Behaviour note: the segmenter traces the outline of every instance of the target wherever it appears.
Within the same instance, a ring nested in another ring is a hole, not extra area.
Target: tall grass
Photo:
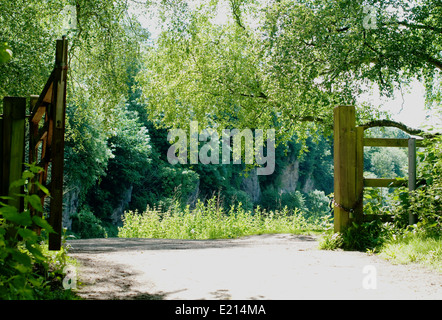
[[[252,211],[246,211],[241,205],[233,206],[228,211],[218,204],[216,197],[204,202],[198,201],[194,209],[187,208],[181,209],[177,204],[166,211],[156,208],[148,208],[142,214],[130,211],[126,212],[123,218],[124,226],[119,228],[118,236],[124,238],[159,238],[182,239],[211,239],[234,238],[242,236],[270,233],[303,233],[315,231],[322,231],[329,225],[325,217],[307,218],[298,209],[292,210],[284,209],[280,211],[268,212],[259,208]]]
[[[418,263],[436,270],[442,274],[442,237],[438,236],[430,237],[418,234],[416,235],[408,234],[400,238],[390,241],[384,245],[381,251],[380,256],[389,260],[393,263],[403,264],[414,263]]]

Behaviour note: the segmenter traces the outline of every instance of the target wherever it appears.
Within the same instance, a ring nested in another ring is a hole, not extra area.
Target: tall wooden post
[[[51,141],[52,148],[51,152],[52,158],[52,167],[51,172],[56,173],[51,175],[51,191],[50,217],[49,221],[55,232],[49,235],[49,250],[60,250],[61,246],[62,223],[63,207],[63,185],[64,151],[65,118],[66,94],[67,64],[67,50],[68,42],[64,36],[62,40],[57,40],[56,49],[56,62],[55,60],[56,73],[53,85],[53,95],[52,100],[54,104],[51,107],[51,118],[54,122],[52,128],[53,128],[52,143]]]
[[[356,129],[356,163],[355,190],[356,202],[354,206],[354,217],[356,222],[359,223],[363,222],[364,217],[363,208],[363,203],[364,181],[364,134],[365,128],[357,126]]]
[[[334,199],[335,203],[334,208],[334,232],[343,232],[349,225],[354,217],[354,208],[358,197],[356,194],[356,174],[357,156],[355,118],[355,106],[339,106],[334,109]]]
[[[408,180],[408,184],[409,192],[414,191],[416,188],[416,139],[411,137],[408,141],[408,173],[409,177]],[[410,210],[409,215],[409,225],[412,225],[416,223],[416,217]]]
[[[25,126],[26,104],[26,98],[10,97],[5,97],[3,101],[3,106],[4,110],[2,130],[2,152],[3,162],[2,160],[1,189],[3,195],[8,195],[14,199],[8,201],[8,204],[15,206],[18,210],[23,210],[23,198],[17,195],[24,192],[19,187],[14,188],[10,188],[10,184],[15,181],[21,179],[23,170],[24,160]]]

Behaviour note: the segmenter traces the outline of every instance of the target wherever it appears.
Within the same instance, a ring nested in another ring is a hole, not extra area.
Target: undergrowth
[[[75,293],[70,290],[65,290],[62,283],[65,276],[64,268],[75,261],[68,257],[64,247],[59,251],[48,251],[47,234],[54,232],[52,228],[46,220],[38,215],[31,215],[29,210],[20,211],[10,203],[17,198],[11,197],[0,197],[2,201],[0,203],[0,300],[19,300],[76,299]],[[43,210],[40,199],[36,194],[30,194],[32,179],[43,169],[30,165],[28,170],[24,171],[22,179],[13,183],[10,187],[23,188],[25,193],[18,196],[24,198],[24,208],[32,207],[43,216]],[[48,190],[36,181],[35,185],[43,192],[49,194]],[[40,234],[35,231],[41,229]]]
[[[232,207],[227,211],[221,207],[215,197],[205,202],[198,201],[193,210],[188,206],[182,210],[179,206],[173,206],[165,212],[159,208],[148,208],[142,213],[130,211],[126,212],[123,218],[123,227],[119,228],[118,236],[125,238],[161,238],[184,239],[211,239],[234,238],[242,236],[272,233],[303,233],[323,231],[329,224],[328,218],[322,216],[306,218],[298,209],[292,210],[285,209],[274,211],[268,211],[258,208],[252,211],[244,209],[241,204]]]

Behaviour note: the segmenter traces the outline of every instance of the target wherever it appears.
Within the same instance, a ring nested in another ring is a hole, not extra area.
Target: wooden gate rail
[[[334,228],[335,232],[342,232],[353,222],[359,222],[374,218],[379,218],[379,216],[373,217],[364,216],[363,211],[363,197],[364,187],[399,187],[408,185],[409,192],[416,189],[416,147],[423,147],[422,140],[418,140],[414,138],[404,139],[364,138],[365,126],[355,126],[355,106],[339,106],[334,109]],[[408,147],[408,180],[386,179],[368,179],[363,177],[364,159],[364,147]],[[416,218],[410,211],[409,216],[409,224],[415,224]]]
[[[63,180],[64,158],[64,141],[65,125],[66,103],[66,82],[68,65],[67,64],[67,53],[68,43],[65,37],[61,40],[57,40],[55,66],[40,96],[31,96],[30,103],[30,107],[31,113],[29,121],[30,128],[29,151],[29,163],[35,163],[44,169],[43,173],[38,176],[39,182],[50,190],[50,198],[49,222],[56,233],[49,234],[49,250],[60,250],[61,246],[62,223],[63,207]],[[43,206],[45,197],[45,193],[39,193]],[[49,171],[50,163],[50,182],[48,185]],[[39,124],[44,121],[42,126]],[[41,144],[41,152],[39,150]]]
[[[66,102],[67,54],[68,43],[65,37],[56,41],[56,49],[55,66],[41,94],[37,96],[30,96],[29,137],[29,163],[34,163],[45,170],[35,178],[50,191],[50,205],[48,222],[56,233],[49,234],[49,250],[60,250],[61,246],[63,201],[64,140],[65,126]],[[23,210],[22,198],[14,196],[22,190],[8,189],[11,183],[21,178],[23,170],[25,147],[25,136],[26,98],[4,97],[4,115],[0,116],[0,149],[1,153],[0,162],[0,195],[7,195],[17,197],[7,203],[15,206],[19,209]],[[45,194],[34,189],[30,192],[40,195],[42,206],[44,207]],[[36,210],[30,209],[32,214],[37,214]]]

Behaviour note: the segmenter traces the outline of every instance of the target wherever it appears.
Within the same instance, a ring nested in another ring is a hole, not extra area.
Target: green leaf
[[[48,189],[37,181],[35,181],[35,185],[42,191],[47,195],[49,196],[49,194],[50,194]]]
[[[26,202],[27,200],[31,206],[36,210],[40,212],[44,211],[42,206],[40,197],[34,194],[33,195],[27,196],[25,198]]]
[[[42,277],[36,278],[31,277],[27,279],[29,280],[28,281],[35,287],[41,287],[43,284],[43,279]]]
[[[21,252],[17,250],[15,250],[12,252],[12,256],[14,260],[26,268],[30,268],[32,266],[32,262],[30,257],[25,253]]]
[[[17,209],[16,208],[11,206],[7,206],[7,207],[2,208],[0,212],[5,220],[15,223],[22,226],[29,226],[32,224],[32,220],[29,211],[26,211],[22,213],[18,213]]]
[[[28,167],[28,171],[29,171],[35,174],[39,173],[43,171],[44,171],[44,169],[35,165],[35,161],[33,164],[24,163],[26,167],[27,166]]]
[[[20,229],[18,232],[18,233],[23,239],[23,240],[27,241],[36,242],[38,238],[37,234],[33,231],[29,229]]]
[[[39,261],[45,261],[46,259],[46,258],[39,249],[34,247],[33,245],[29,244],[27,244],[26,247],[28,250],[34,257],[36,259]]]
[[[55,232],[50,224],[44,219],[38,216],[33,216],[32,219],[36,225],[44,229],[48,232],[52,233],[56,233]]]
[[[35,176],[32,172],[28,171],[24,171],[22,175],[23,180],[24,179],[28,179],[31,178],[31,179]]]
[[[12,51],[8,44],[6,43],[0,43],[0,64],[9,62],[12,58]]]
[[[18,263],[13,266],[13,267],[21,273],[28,273],[30,271],[30,267],[25,266],[22,264]]]
[[[10,190],[16,187],[20,187],[25,185],[26,183],[26,179],[20,179],[16,181],[15,181],[10,184],[9,189]]]

